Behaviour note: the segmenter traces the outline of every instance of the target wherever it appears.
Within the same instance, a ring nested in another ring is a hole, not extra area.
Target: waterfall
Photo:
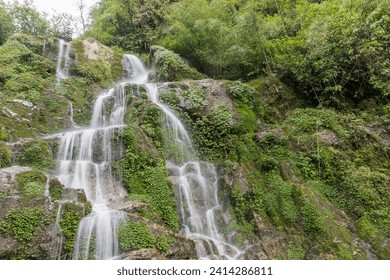
[[[164,114],[164,124],[170,133],[168,142],[173,140],[181,152],[181,163],[177,163],[172,159],[168,159],[166,164],[170,174],[175,174],[175,182],[176,195],[179,199],[179,209],[181,217],[183,233],[188,237],[196,241],[197,254],[200,259],[219,258],[235,259],[243,252],[228,242],[219,229],[217,223],[217,216],[222,213],[222,208],[219,202],[218,195],[218,177],[215,166],[210,163],[195,160],[194,148],[190,137],[184,125],[170,108],[159,101],[158,94],[158,88],[156,84],[147,83],[147,81],[140,81],[146,88],[150,100],[160,108]],[[131,56],[138,68],[132,68],[134,72],[147,73],[147,71],[138,58]]]
[[[159,107],[165,115],[163,124],[169,132],[169,137],[177,146],[181,152],[181,163],[176,162],[172,159],[168,159],[166,163],[168,169],[175,177],[175,186],[182,223],[181,228],[182,233],[195,241],[198,257],[202,259],[219,258],[235,259],[243,252],[228,242],[227,238],[220,231],[217,220],[223,212],[218,197],[218,177],[215,166],[210,163],[196,160],[194,148],[189,134],[183,124],[172,110],[167,106],[159,101],[158,85],[147,82],[149,71],[137,57],[132,55],[124,55],[124,79],[114,87],[99,95],[94,104],[90,125],[82,128],[73,125],[72,130],[63,133],[61,137],[57,159],[58,163],[57,175],[62,184],[67,188],[76,189],[83,189],[88,200],[92,205],[92,212],[81,220],[79,225],[73,255],[73,259],[113,259],[118,258],[120,253],[117,233],[119,224],[126,219],[126,213],[112,209],[113,205],[126,200],[127,194],[123,188],[121,182],[112,173],[112,163],[117,160],[113,146],[113,141],[115,134],[125,127],[123,120],[126,108],[125,86],[129,84],[137,84],[145,87],[151,101]],[[70,45],[60,40],[59,56],[57,66],[57,80],[65,79],[68,75]],[[71,115],[73,110],[70,103],[70,109]]]
[[[59,151],[57,158],[59,163],[57,173],[58,178],[66,188],[83,189],[87,198],[92,204],[92,212],[80,222],[73,254],[73,259],[115,259],[120,255],[117,232],[120,222],[126,218],[126,213],[111,209],[110,205],[125,200],[127,195],[118,179],[112,173],[112,162],[114,161],[113,140],[115,133],[124,127],[123,119],[126,104],[125,93],[125,86],[129,83],[141,83],[147,80],[147,71],[142,72],[136,71],[138,65],[129,54],[124,57],[124,69],[131,69],[135,71],[127,71],[123,81],[111,89],[97,97],[94,106],[91,121],[88,127],[76,129],[63,133],[60,139]]]
[[[71,46],[70,44],[61,39],[59,41],[59,48],[58,52],[57,59],[56,73],[57,81],[68,78],[69,73],[70,55],[69,57]]]

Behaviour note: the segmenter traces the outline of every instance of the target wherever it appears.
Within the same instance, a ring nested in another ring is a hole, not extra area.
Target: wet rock
[[[159,253],[156,249],[139,249],[139,250],[128,252],[123,259],[126,260],[165,260],[166,258]]]
[[[238,259],[241,260],[267,260],[269,259],[267,255],[264,251],[262,244],[256,244],[247,249]]]
[[[278,231],[272,227],[267,226],[263,221],[260,215],[254,213],[254,217],[256,222],[256,229],[260,238],[259,244],[266,255],[267,255],[268,259],[277,259],[277,258],[281,252],[287,252],[288,248],[288,242],[286,234]]]
[[[276,128],[275,129],[271,129],[264,127],[260,125],[260,127],[261,131],[254,136],[254,140],[257,142],[261,142],[266,139],[270,136],[282,137],[284,136],[284,132],[280,129]]]
[[[286,181],[290,181],[294,183],[300,183],[300,181],[293,171],[289,163],[287,162],[280,162],[278,163],[278,167],[281,177]]]
[[[317,136],[319,141],[327,145],[334,146],[340,145],[339,144],[339,139],[336,134],[333,131],[326,129],[313,135]]]
[[[167,251],[164,255],[167,259],[179,260],[188,259],[197,259],[197,257],[195,243],[193,240],[177,235],[176,234],[174,243],[169,247]]]

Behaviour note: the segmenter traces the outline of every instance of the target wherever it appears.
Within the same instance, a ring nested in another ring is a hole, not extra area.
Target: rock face
[[[153,248],[133,250],[125,253],[124,259],[129,260],[143,260],[150,259],[154,260],[163,259],[170,259],[174,260],[183,259],[196,259],[197,257],[194,241],[172,231],[161,225],[161,221],[155,222],[141,216],[141,214],[147,212],[152,213],[152,211],[146,203],[138,200],[134,200],[128,201],[117,207],[118,209],[126,212],[128,216],[128,220],[132,222],[143,222],[153,235],[154,236],[162,236],[170,238],[171,242],[164,251],[159,251]]]
[[[57,214],[59,202],[62,196],[68,196],[63,191],[61,185],[55,186],[59,179],[53,178],[50,181],[48,176],[40,172],[34,170],[28,167],[13,166],[6,168],[0,169],[0,259],[57,259],[66,258],[66,250],[63,243],[66,239],[59,230],[59,225],[63,216]],[[80,205],[88,205],[84,202],[68,201],[66,206],[62,206],[61,214],[65,214],[70,208],[73,214],[78,209],[83,212],[85,207]],[[86,197],[82,194],[78,194],[78,197]],[[56,202],[53,202],[53,196],[56,196]]]
[[[102,60],[107,61],[112,60],[114,56],[113,54],[113,50],[108,47],[103,45],[94,39],[92,38],[88,38],[82,41],[82,42],[84,49],[84,55],[86,59],[91,60]]]
[[[177,54],[160,46],[152,46],[150,53],[151,60],[155,66],[156,70],[156,76],[155,78],[157,82],[179,81],[184,80],[196,80],[204,78],[204,75],[200,74],[195,68],[193,68]]]

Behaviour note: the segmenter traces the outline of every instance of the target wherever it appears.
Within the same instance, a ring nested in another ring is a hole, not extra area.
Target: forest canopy
[[[147,52],[152,44],[159,44],[178,53],[199,70],[213,78],[250,80],[263,75],[275,75],[317,104],[342,107],[351,102],[357,102],[367,98],[388,98],[390,93],[388,81],[390,77],[389,66],[390,26],[389,22],[390,6],[388,0],[324,0],[188,0],[176,1],[156,0],[150,1],[128,0],[102,0],[92,12],[92,24],[88,34],[110,46],[114,45],[135,52]]]

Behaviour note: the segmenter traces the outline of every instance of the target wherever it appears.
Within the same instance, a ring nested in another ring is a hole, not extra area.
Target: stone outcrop
[[[85,194],[76,191],[76,195],[72,195],[73,200],[69,200],[71,195],[63,190],[58,180],[54,177],[50,178],[49,176],[28,167],[14,166],[6,168],[0,169],[0,259],[55,259],[64,258],[64,250],[62,242],[64,238],[59,230],[59,223],[61,219],[61,215],[57,215],[59,200],[67,199],[67,206],[63,206],[62,215],[68,208],[75,212],[79,208],[83,213],[87,207],[88,203],[85,199]],[[54,203],[54,191],[53,197],[49,194],[55,189],[58,197]]]

